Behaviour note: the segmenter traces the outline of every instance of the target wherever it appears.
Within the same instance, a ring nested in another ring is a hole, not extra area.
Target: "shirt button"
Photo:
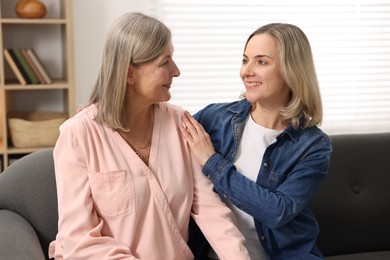
[[[206,176],[208,177],[206,178],[211,179],[211,176],[209,175]]]
[[[265,168],[268,168],[269,166],[270,165],[266,162],[263,164]]]
[[[261,240],[264,241],[266,240],[265,236],[261,236]]]
[[[226,200],[228,197],[225,193],[223,196]]]

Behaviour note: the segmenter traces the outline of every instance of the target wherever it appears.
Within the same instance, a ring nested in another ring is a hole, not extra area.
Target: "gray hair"
[[[139,13],[125,13],[115,20],[109,30],[106,40],[103,53],[102,62],[98,78],[90,97],[90,104],[96,104],[98,111],[96,121],[116,130],[124,130],[126,127],[125,110],[126,105],[127,81],[128,70],[130,65],[137,66],[152,60],[160,55],[171,40],[171,32],[162,22],[152,17]]]

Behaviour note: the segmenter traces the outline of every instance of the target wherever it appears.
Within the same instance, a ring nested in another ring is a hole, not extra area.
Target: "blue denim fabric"
[[[307,206],[327,173],[332,147],[330,138],[317,127],[295,129],[289,126],[277,137],[277,141],[266,149],[256,183],[243,176],[238,172],[233,164],[246,119],[251,109],[251,104],[244,99],[233,103],[211,104],[193,116],[201,123],[210,136],[215,147],[216,153],[210,157],[203,168],[203,172],[213,183],[216,191],[226,199],[242,210],[253,216],[258,236],[265,250],[271,259],[323,259],[322,254],[316,246],[316,241],[319,231],[318,223]]]

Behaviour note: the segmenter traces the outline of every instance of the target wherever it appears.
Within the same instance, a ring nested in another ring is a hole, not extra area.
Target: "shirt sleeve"
[[[192,216],[206,238],[221,260],[236,259],[241,260],[250,259],[249,255],[245,246],[245,239],[239,230],[236,225],[234,216],[230,209],[223,203],[218,194],[213,191],[213,186],[209,179],[202,174],[200,165],[196,164],[194,158],[193,161],[194,199],[192,209]]]
[[[86,144],[83,134],[75,128],[70,128],[66,124],[61,126],[60,131],[60,135],[54,150],[54,158],[57,188],[59,221],[58,226],[59,230],[55,241],[54,256],[57,259],[125,259],[132,260],[136,259],[125,244],[108,236],[102,236],[101,231],[104,225],[103,221],[95,212],[89,184],[87,164]]]
[[[324,139],[324,141],[312,145],[303,158],[289,171],[285,180],[273,191],[262,187],[262,186],[240,174],[232,163],[218,153],[213,154],[203,167],[203,172],[213,183],[216,191],[233,203],[237,207],[246,212],[265,225],[270,228],[277,228],[283,226],[290,221],[306,207],[314,195],[323,179],[325,178],[328,168],[330,155],[332,150],[330,140]]]

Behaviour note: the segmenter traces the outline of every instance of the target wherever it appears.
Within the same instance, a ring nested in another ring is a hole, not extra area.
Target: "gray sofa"
[[[318,221],[321,228],[318,245],[328,260],[377,260],[390,259],[390,132],[382,134],[365,134],[332,136],[334,150],[331,160],[329,174],[310,206]],[[0,176],[0,259],[11,260],[24,260],[47,259],[47,249],[49,244],[55,237],[57,229],[57,211],[56,192],[52,154],[52,150],[48,149],[25,156],[6,169]]]

